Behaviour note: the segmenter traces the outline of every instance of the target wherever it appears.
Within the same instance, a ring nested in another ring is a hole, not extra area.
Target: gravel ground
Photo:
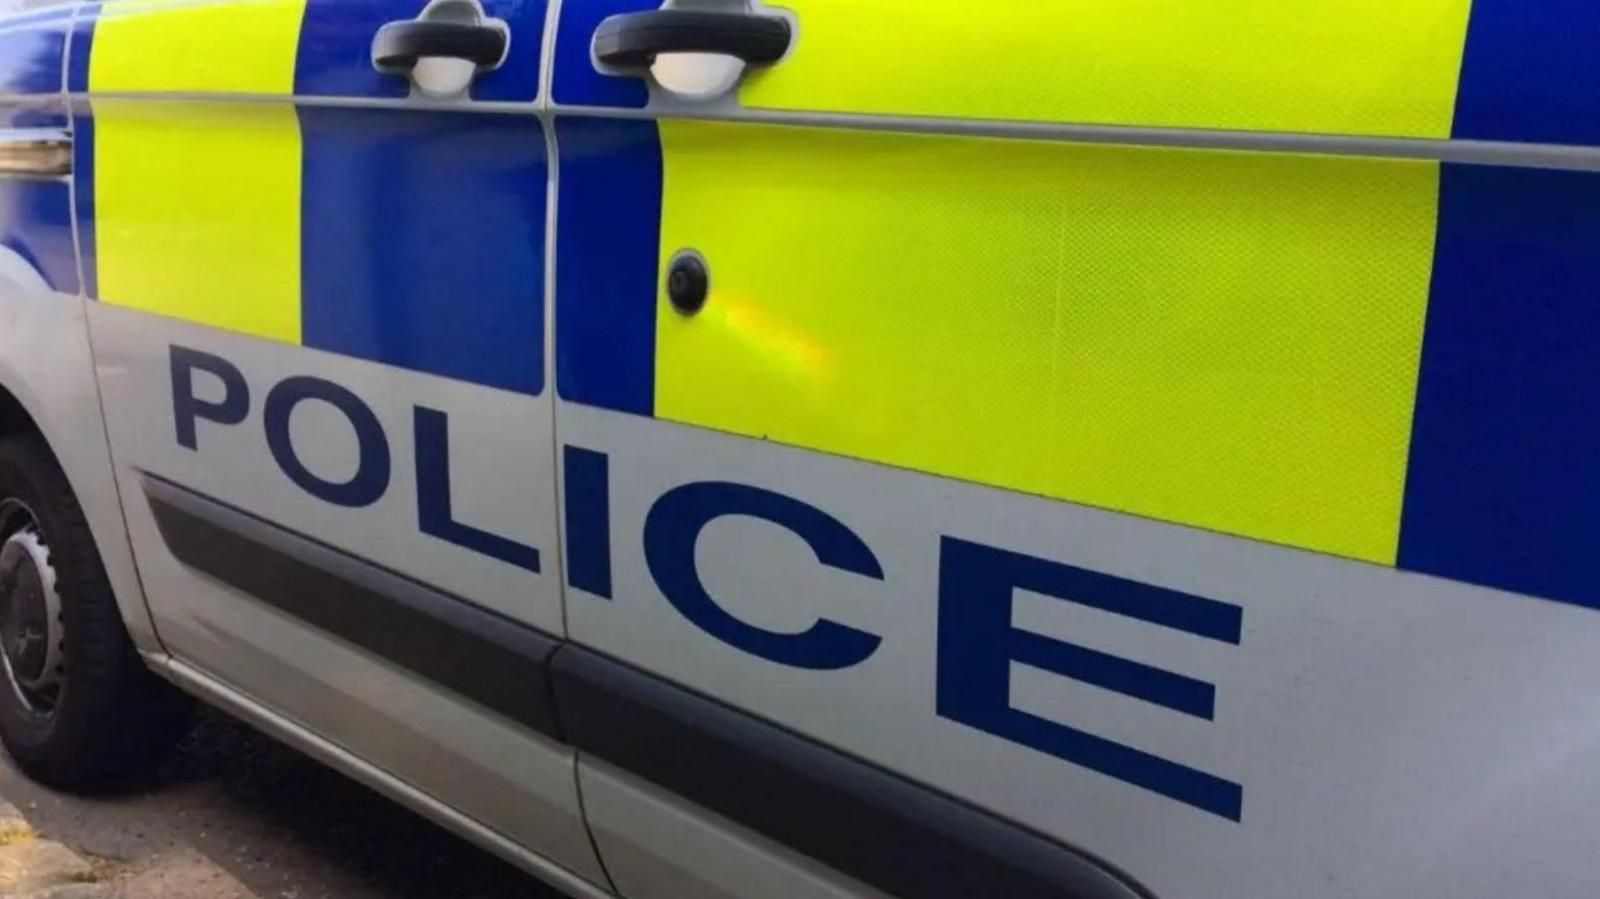
[[[135,869],[175,854],[198,854],[264,899],[561,899],[561,895],[503,862],[335,772],[222,715],[207,711],[152,786],[138,793],[90,797],[64,795],[27,781],[0,751],[0,797],[13,803],[43,836],[63,843],[96,864]]]

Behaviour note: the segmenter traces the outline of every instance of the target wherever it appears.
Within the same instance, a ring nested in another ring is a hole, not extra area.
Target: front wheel
[[[0,738],[21,769],[36,780],[67,788],[142,774],[157,761],[187,722],[188,701],[146,669],[130,642],[85,517],[57,461],[42,438],[30,433],[0,438]]]

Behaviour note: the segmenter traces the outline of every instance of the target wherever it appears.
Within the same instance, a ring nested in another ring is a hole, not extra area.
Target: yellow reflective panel
[[[95,24],[89,62],[89,88],[95,92],[225,92],[292,95],[297,47],[306,0],[235,0],[204,2],[126,0],[105,3]]]
[[[784,0],[799,19],[798,43],[789,59],[752,79],[741,95],[746,106],[895,115],[1445,138],[1450,131],[1471,0],[1020,0]]]
[[[1394,558],[1435,229],[1439,169],[1426,162],[1103,146],[709,123],[662,122],[666,180],[661,259],[689,246],[706,255],[713,293],[701,314],[687,319],[659,300],[655,398],[658,417],[1387,564]]]
[[[230,104],[97,100],[94,104],[94,171],[96,251],[100,299],[106,302],[281,341],[300,343],[300,210],[301,144],[295,109],[279,104]]]

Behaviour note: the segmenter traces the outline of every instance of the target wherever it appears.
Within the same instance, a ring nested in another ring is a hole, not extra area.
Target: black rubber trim
[[[603,20],[595,32],[593,45],[595,57],[600,63],[619,68],[648,67],[659,53],[676,52],[720,53],[737,57],[752,65],[766,65],[779,61],[787,52],[793,37],[790,22],[782,17],[747,13],[681,9],[665,9],[615,15]]]
[[[880,890],[907,899],[969,899],[977,896],[1139,899],[1147,895],[1092,858],[966,804],[596,653],[568,644],[553,657],[553,680],[567,740],[579,748]]]
[[[552,637],[147,472],[142,485],[166,545],[180,561],[326,633],[331,634],[489,709],[632,773],[879,890],[908,899],[966,899],[976,896],[1142,899],[1148,895],[1093,858],[950,797],[622,663]]]
[[[540,632],[411,579],[372,564],[176,484],[145,473],[142,485],[167,548],[183,563],[237,589],[274,608],[547,736],[560,739],[549,676],[549,661],[560,642]]]
[[[443,57],[464,59],[473,62],[481,69],[491,69],[499,66],[507,53],[508,37],[504,30],[495,26],[433,21],[400,21],[387,23],[378,29],[372,47],[372,61],[377,68],[387,71],[409,71],[422,57]]]

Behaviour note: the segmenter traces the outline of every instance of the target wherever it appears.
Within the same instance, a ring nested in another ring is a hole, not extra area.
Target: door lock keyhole
[[[691,316],[699,312],[704,306],[708,298],[710,285],[709,271],[703,256],[692,250],[684,250],[675,255],[668,268],[666,280],[666,291],[673,308],[682,315]]]

